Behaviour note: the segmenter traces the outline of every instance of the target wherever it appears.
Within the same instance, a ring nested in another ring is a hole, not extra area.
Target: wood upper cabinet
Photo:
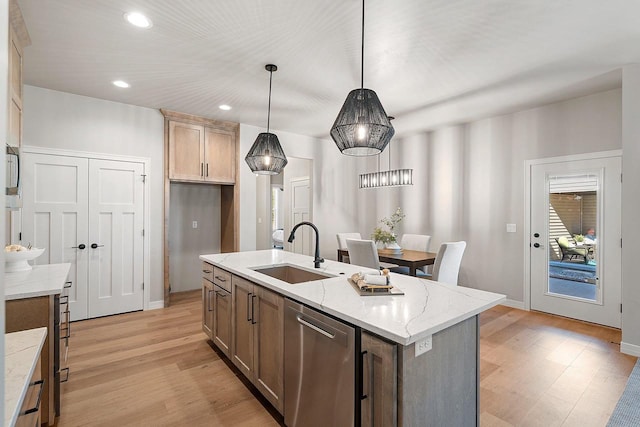
[[[397,426],[397,346],[362,330],[361,341],[363,372],[362,396],[366,396],[361,399],[361,427],[376,427]]]
[[[236,152],[235,135],[229,132],[205,127],[204,132],[205,136],[204,141],[204,157],[205,173],[204,180],[212,182],[230,184],[235,183],[236,165]]]
[[[281,414],[283,413],[284,337],[284,297],[236,276],[232,276],[233,300],[232,351],[232,361]]]
[[[173,121],[169,121],[169,178],[173,180],[184,180],[201,181],[204,177],[204,165],[203,161],[204,153],[204,127],[197,125]]]
[[[16,0],[9,1],[9,21],[8,72],[9,85],[8,90],[8,144],[14,146],[21,146],[22,140],[23,85],[23,48],[30,45],[31,41],[20,10]]]
[[[205,182],[224,184],[234,184],[236,171],[236,137],[235,132],[196,124],[169,120],[169,180]]]

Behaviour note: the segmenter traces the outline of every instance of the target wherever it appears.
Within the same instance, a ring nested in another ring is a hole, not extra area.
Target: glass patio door
[[[621,220],[621,160],[618,156],[586,160],[557,162],[531,165],[530,174],[531,217],[530,232],[530,257],[531,309],[620,328],[621,278]]]

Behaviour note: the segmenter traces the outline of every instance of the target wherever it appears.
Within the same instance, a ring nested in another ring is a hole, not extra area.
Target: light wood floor
[[[62,386],[62,414],[58,422],[61,427],[80,426],[279,426],[282,420],[225,359],[213,350],[200,329],[200,291],[180,294],[173,294],[171,308],[108,317],[73,323],[69,354],[70,380]],[[619,353],[620,331],[544,314],[497,307],[481,314],[481,426],[604,426],[622,391],[636,359]]]

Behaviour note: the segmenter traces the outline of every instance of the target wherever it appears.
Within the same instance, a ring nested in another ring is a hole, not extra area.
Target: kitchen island
[[[44,327],[47,331],[41,354],[41,376],[44,381],[41,403],[41,422],[45,425],[54,425],[56,417],[60,414],[60,392],[61,372],[66,371],[62,366],[65,360],[69,335],[68,322],[68,298],[64,295],[71,283],[67,280],[71,266],[69,263],[35,265],[31,270],[5,273],[4,278],[6,332],[15,332]],[[61,337],[61,328],[68,333]],[[61,312],[66,314],[61,320]]]
[[[362,425],[389,425],[381,420],[383,416],[394,425],[478,425],[478,359],[479,334],[478,314],[502,302],[506,296],[459,286],[449,285],[409,276],[391,273],[391,283],[405,295],[388,295],[360,296],[347,279],[354,273],[367,270],[360,267],[332,261],[325,261],[318,270],[313,268],[313,257],[277,250],[201,255],[200,259],[218,271],[227,273],[230,279],[255,284],[247,293],[253,312],[253,297],[261,289],[303,304],[359,329],[356,350],[361,357],[356,357],[356,387],[360,395],[368,394],[368,398],[362,398],[362,407],[356,409],[356,420],[361,420]],[[271,277],[255,270],[276,265],[288,265],[330,276],[319,280],[293,284]],[[231,332],[229,357],[234,360],[238,338]],[[243,316],[232,316],[231,330],[235,331],[234,323],[241,321]],[[376,357],[375,349],[386,348],[386,356]],[[238,309],[244,315],[250,310],[239,303]],[[212,283],[216,283],[214,278],[223,278],[220,274],[213,273]],[[276,407],[282,412],[282,399],[278,400]],[[253,322],[255,317],[250,312],[247,317]],[[244,302],[232,295],[231,301]],[[376,400],[378,406],[366,400]],[[379,387],[381,381],[388,384]],[[373,342],[372,349],[366,346]]]

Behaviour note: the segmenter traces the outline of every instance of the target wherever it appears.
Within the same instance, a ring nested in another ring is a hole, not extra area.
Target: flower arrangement
[[[371,235],[371,239],[376,242],[380,242],[386,245],[390,243],[395,242],[397,237],[395,233],[395,228],[402,220],[406,215],[402,211],[399,206],[394,213],[389,217],[382,218],[379,222],[386,226],[389,230],[386,230],[381,227],[376,227]]]

